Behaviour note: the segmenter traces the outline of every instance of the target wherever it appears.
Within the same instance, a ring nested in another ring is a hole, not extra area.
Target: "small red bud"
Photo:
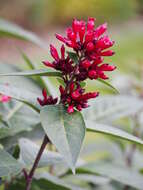
[[[90,70],[88,73],[88,77],[91,79],[95,79],[99,76],[97,76],[97,72],[94,70]]]
[[[89,68],[91,64],[90,65],[90,61],[86,60],[85,59],[82,63],[83,68],[88,69]]]
[[[68,113],[73,113],[74,111],[73,105],[68,106],[68,110],[67,108]]]
[[[94,44],[91,42],[89,42],[86,47],[87,51],[93,51],[94,49]]]
[[[80,96],[80,94],[78,90],[74,91],[71,95],[74,100],[78,99]]]

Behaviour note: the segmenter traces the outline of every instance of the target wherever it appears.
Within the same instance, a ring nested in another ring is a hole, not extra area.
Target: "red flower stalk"
[[[63,42],[67,46],[71,48],[75,51],[74,56],[76,56],[76,60],[70,56],[65,54],[65,48],[62,44],[60,51],[61,55],[59,56],[58,52],[54,46],[50,44],[50,51],[52,56],[54,60],[52,63],[48,61],[42,62],[47,66],[55,69],[61,71],[63,80],[65,84],[65,87],[60,86],[59,88],[61,96],[60,98],[60,102],[67,107],[68,113],[72,113],[76,108],[79,112],[84,108],[88,107],[88,100],[92,98],[96,98],[99,93],[97,92],[93,92],[85,93],[85,89],[81,88],[80,82],[88,79],[95,80],[99,78],[104,79],[102,80],[108,79],[106,72],[112,71],[116,69],[116,67],[109,64],[103,63],[104,59],[104,56],[111,56],[115,53],[113,51],[108,49],[114,45],[114,41],[111,40],[107,35],[103,35],[107,29],[107,23],[101,25],[95,29],[95,18],[89,18],[87,23],[81,20],[74,19],[72,23],[72,27],[67,28],[66,32],[68,36],[64,37],[62,35],[56,34],[57,39]],[[43,101],[38,97],[38,101],[42,106],[50,104],[57,104],[57,98],[54,99],[50,96],[48,97],[44,89],[43,92]]]

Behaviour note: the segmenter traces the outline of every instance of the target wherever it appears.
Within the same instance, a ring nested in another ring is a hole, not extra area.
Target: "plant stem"
[[[136,146],[137,148],[136,144],[132,144],[132,145],[130,149],[129,153],[126,158],[126,162],[128,167],[131,167],[132,166],[133,158],[134,154],[136,150]],[[139,137],[139,129],[138,120],[138,116],[137,114],[134,118],[135,122],[134,130],[133,131],[133,135],[137,137]],[[125,185],[123,190],[129,190],[130,188],[130,186],[126,185]]]
[[[31,186],[34,174],[39,162],[43,152],[46,146],[49,141],[48,136],[47,138],[46,134],[43,140],[43,142],[38,153],[33,165],[28,175],[26,176],[25,174],[26,184],[26,190],[30,190],[31,188]]]

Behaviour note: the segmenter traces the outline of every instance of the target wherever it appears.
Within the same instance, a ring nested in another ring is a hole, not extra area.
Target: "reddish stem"
[[[38,153],[33,165],[28,175],[27,173],[26,175],[25,171],[24,169],[24,173],[26,181],[26,190],[30,190],[31,188],[31,186],[33,178],[35,171],[38,166],[38,164],[42,155],[42,153],[43,153],[46,146],[49,141],[48,136],[47,138],[46,134],[43,140],[43,142]]]

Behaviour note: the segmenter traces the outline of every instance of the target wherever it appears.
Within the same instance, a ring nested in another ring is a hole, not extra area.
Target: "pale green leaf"
[[[5,151],[1,149],[0,150],[0,177],[12,175],[16,174],[22,170],[22,168],[21,164],[17,163],[19,162],[17,161],[9,154]]]
[[[23,163],[27,166],[29,166],[33,165],[33,163],[37,155],[39,150],[40,150],[40,146],[29,140],[25,138],[21,138],[19,141],[20,151],[20,159],[22,162]],[[46,167],[50,165],[62,163],[65,163],[62,157],[59,153],[46,150],[43,153],[38,165],[38,167]]]
[[[75,111],[74,113],[70,114],[68,114],[66,108],[61,105],[52,106],[54,105],[50,106],[44,106],[42,110],[41,111],[41,122],[44,129],[49,138],[56,147],[59,152],[64,158],[70,167],[74,170],[75,166],[81,147],[85,134],[85,126],[84,121],[80,112]]]
[[[82,167],[82,171],[83,170],[97,174],[103,176],[107,177],[111,179],[119,182],[123,184],[128,185],[131,187],[136,188],[142,190],[143,184],[143,176],[141,175],[135,170],[131,168],[126,167],[121,165],[113,164],[115,163],[109,164],[111,163],[96,162],[98,163],[90,163]]]
[[[111,136],[122,139],[129,141],[136,144],[143,145],[143,140],[126,132],[122,130],[115,127],[114,127],[107,125],[101,124],[97,124],[94,122],[89,120],[85,120],[86,125],[87,127],[87,131],[98,133],[99,133]]]
[[[41,76],[56,77],[61,77],[62,76],[60,72],[56,72],[50,71],[46,69],[42,69],[36,70],[33,69],[33,70],[24,71],[15,73],[0,73],[1,78],[3,76],[30,76],[28,77],[35,76]]]
[[[41,95],[34,92],[35,91],[30,91],[26,89],[25,90],[22,86],[21,88],[16,86],[10,85],[8,85],[0,83],[0,93],[4,94],[11,97],[28,105],[34,109],[39,112],[40,107],[37,101],[37,97],[40,97]]]

